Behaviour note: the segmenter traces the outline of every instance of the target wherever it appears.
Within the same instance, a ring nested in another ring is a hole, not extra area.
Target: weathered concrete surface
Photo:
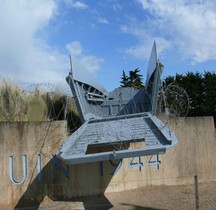
[[[76,197],[98,194],[102,194],[105,192],[114,192],[132,189],[148,185],[177,185],[193,183],[195,174],[198,175],[200,182],[216,181],[216,169],[215,165],[216,159],[216,143],[214,133],[214,125],[212,117],[199,117],[195,118],[181,118],[172,123],[172,128],[176,134],[179,140],[179,144],[175,147],[171,149],[164,155],[160,156],[161,165],[158,171],[154,165],[148,167],[146,163],[149,157],[142,157],[141,159],[143,166],[139,172],[139,167],[128,167],[129,159],[124,159],[121,168],[113,177],[112,173],[116,167],[107,162],[69,166],[69,178],[67,178],[57,166],[52,164],[51,157],[61,145],[62,138],[65,134],[65,122],[18,123],[0,123],[0,158],[1,162],[0,167],[0,209],[9,209],[21,207],[34,207],[39,208],[47,200],[58,201],[73,201],[77,203],[82,202],[85,207],[85,199]],[[23,184],[19,185],[15,185],[10,181],[9,172],[9,158],[12,154],[14,158],[14,179],[19,180],[23,177],[22,160],[23,155],[27,155],[27,178]],[[39,182],[37,158],[39,153],[41,155],[42,169],[42,181]],[[61,163],[64,168],[67,173],[67,168],[65,164]],[[140,144],[133,144],[133,147],[140,147]],[[133,160],[136,162],[138,158]],[[109,201],[104,197],[105,200]]]
[[[56,148],[60,146],[62,137],[65,131],[65,122],[50,122],[30,123],[22,122],[14,123],[0,122],[0,159],[1,163],[0,168],[0,207],[5,210],[5,207],[16,206],[16,205],[23,194],[32,183],[34,183],[35,178],[38,174],[37,169],[37,158],[38,154],[41,154],[44,167],[50,160],[52,155],[56,150]],[[9,157],[13,155],[14,161],[14,179],[19,180],[23,177],[23,169],[22,158],[23,154],[27,156],[27,178],[24,184],[20,185],[15,185],[10,181],[9,174]],[[35,198],[39,195],[32,192],[28,195]],[[44,174],[44,176],[49,176],[48,174]]]
[[[110,192],[136,188],[141,186],[154,185],[173,185],[192,184],[194,181],[194,175],[198,175],[199,179],[199,182],[208,182],[216,180],[216,140],[214,132],[214,122],[212,117],[196,117],[192,118],[180,118],[171,123],[172,130],[174,131],[180,143],[175,147],[167,151],[165,155],[160,156],[161,165],[158,171],[155,166],[146,166],[146,163],[150,157],[142,157],[142,161],[145,166],[140,174],[137,168],[127,168],[128,160],[124,160],[124,165],[122,170],[115,176],[113,178],[106,190],[106,192]]]

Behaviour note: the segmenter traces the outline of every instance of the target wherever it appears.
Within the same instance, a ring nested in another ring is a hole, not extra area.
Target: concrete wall
[[[172,185],[191,184],[194,180],[194,175],[198,175],[199,182],[208,182],[216,180],[216,169],[215,165],[216,159],[216,142],[214,134],[214,123],[212,117],[199,117],[195,118],[181,118],[171,124],[172,128],[176,134],[179,140],[179,144],[175,147],[167,151],[165,155],[158,156],[161,162],[158,170],[155,165],[147,165],[149,157],[141,157],[142,167],[136,165],[132,167],[128,165],[133,159],[124,159],[118,171],[113,175],[113,171],[117,170],[116,166],[119,161],[110,162],[106,161],[102,163],[98,162],[89,164],[75,165],[67,167],[64,163],[60,162],[52,156],[61,145],[62,138],[65,134],[65,122],[21,123],[0,123],[0,205],[0,209],[9,209],[23,207],[33,207],[38,208],[46,196],[55,201],[72,201],[77,200],[77,197],[98,194],[102,194],[106,192],[114,192],[132,189],[148,185]],[[19,181],[23,176],[23,165],[22,158],[26,154],[27,162],[27,176],[23,184],[14,184],[10,179],[10,166],[9,162],[10,156],[14,159],[13,173],[14,180]],[[139,158],[134,158],[133,163],[138,162]],[[138,143],[132,147],[140,147]],[[155,160],[153,156],[151,161]],[[40,168],[40,160],[41,162],[41,171]]]
[[[141,172],[139,172],[138,167],[131,168],[127,168],[129,160],[123,160],[123,169],[115,176],[113,178],[106,190],[108,192],[130,189],[150,185],[175,185],[190,184],[194,183],[194,175],[198,175],[199,179],[199,182],[205,182],[216,181],[216,140],[214,132],[214,122],[212,117],[198,117],[194,118],[180,118],[171,124],[172,129],[175,133],[180,143],[175,147],[167,151],[165,155],[158,156],[161,162],[158,171],[155,165],[147,166],[147,163],[150,157],[142,157],[141,160],[144,165]],[[151,160],[155,160],[154,156]]]

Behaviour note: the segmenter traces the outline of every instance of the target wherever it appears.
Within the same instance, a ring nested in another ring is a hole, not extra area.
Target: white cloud
[[[64,0],[64,2],[65,2],[67,6],[74,8],[78,10],[83,10],[88,8],[88,5],[80,1],[70,0]]]
[[[125,25],[121,27],[121,30],[122,32],[131,34],[137,37],[139,41],[137,45],[131,47],[123,50],[125,52],[131,55],[136,58],[141,59],[141,60],[144,59],[148,60],[153,43],[156,39],[157,43],[157,51],[160,56],[161,57],[167,49],[169,49],[171,44],[169,41],[162,37],[156,35],[152,29],[152,31],[148,30],[146,30],[146,27],[139,23],[135,20],[133,20],[133,23],[128,26]]]
[[[118,3],[114,3],[113,5],[113,9],[115,12],[119,12],[122,11],[122,6]]]
[[[65,77],[69,69],[69,61],[68,56],[59,51],[53,46],[51,46],[39,37],[41,31],[45,30],[45,28],[56,15],[58,11],[58,5],[55,0],[19,1],[10,1],[2,0],[0,3],[0,62],[0,77],[8,78],[23,83],[65,83]],[[77,63],[80,63],[92,72],[97,71],[104,59],[88,54],[84,54],[80,42],[72,42],[66,46],[74,58],[76,57]]]
[[[145,39],[145,43],[144,41],[141,42],[137,45],[133,47],[126,49],[126,53],[130,54],[139,59],[143,59],[143,58],[147,60],[149,59],[150,51],[155,40],[157,40],[157,52],[160,56],[160,58],[162,58],[165,51],[170,47],[170,43],[166,40],[162,38],[158,37],[149,37]]]
[[[90,55],[85,56],[81,57],[81,62],[83,65],[89,72],[94,73],[97,71],[98,71],[99,68],[104,61],[104,59],[102,58]]]
[[[127,52],[137,57],[142,54],[145,54],[146,41],[151,41],[152,44],[153,39],[162,43],[162,47],[161,52],[169,48],[173,48],[178,52],[182,59],[188,60],[192,63],[198,63],[216,59],[216,44],[215,40],[216,28],[216,1],[208,0],[204,1],[192,0],[194,1],[178,0],[175,1],[171,0],[139,0],[146,14],[148,14],[148,18],[144,23],[131,22],[126,26],[121,27],[124,33],[130,33],[139,38],[139,42],[137,46],[127,49]]]
[[[82,47],[80,42],[79,41],[76,41],[72,42],[66,45],[66,49],[70,52],[71,56],[77,56],[81,55],[82,51]]]
[[[89,7],[87,5],[79,1],[77,1],[71,6],[77,9],[86,9]]]
[[[106,18],[100,17],[97,19],[98,23],[105,24],[109,24],[109,22]]]
[[[104,59],[100,57],[95,56],[87,54],[85,54],[81,44],[79,41],[75,41],[66,45],[67,50],[68,50],[72,57],[72,59],[74,59],[76,63],[75,65],[78,66],[75,68],[79,68],[80,65],[88,70],[89,72],[94,73],[99,70],[99,69],[101,65],[104,61]]]
[[[0,36],[0,75],[15,80],[24,82],[59,81],[65,74],[62,69],[65,67],[65,57],[53,49],[37,37],[37,33],[44,28],[55,15],[57,6],[54,1],[50,0],[45,1],[41,0],[35,1],[8,1],[4,0],[0,2],[0,27],[1,31]]]

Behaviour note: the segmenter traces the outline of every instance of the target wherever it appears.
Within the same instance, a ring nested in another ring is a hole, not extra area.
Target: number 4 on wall
[[[159,169],[159,164],[160,166],[161,162],[159,159],[159,155],[157,154],[156,156],[156,160],[152,160],[153,155],[152,154],[147,162],[147,165],[156,165],[156,169]]]
[[[139,171],[141,171],[142,166],[143,168],[143,163],[141,162],[141,158],[139,155],[138,160],[138,162],[134,162],[135,157],[134,156],[130,162],[129,162],[128,166],[131,167],[139,167]]]
[[[159,155],[157,153],[156,157],[156,160],[152,160],[153,156],[154,155],[151,155],[146,164],[146,165],[150,166],[151,165],[156,165],[156,169],[159,169],[159,164],[160,166],[161,162],[159,159]],[[139,170],[140,172],[143,166],[143,163],[141,162],[141,158],[140,156],[136,158],[138,158],[138,161],[136,162],[134,162],[135,157],[134,156],[130,162],[129,162],[128,166],[131,167],[139,167]]]

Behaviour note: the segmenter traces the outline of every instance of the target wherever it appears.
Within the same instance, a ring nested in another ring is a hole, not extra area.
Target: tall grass
[[[37,88],[32,94],[28,95],[27,99],[28,105],[27,120],[30,121],[44,121],[49,119],[49,117],[47,115],[47,106],[41,95],[40,91]]]
[[[10,82],[3,80],[0,84],[0,121],[26,121],[27,119],[27,107],[26,95],[19,86]]]
[[[72,132],[78,128],[76,127],[79,127],[81,123],[77,109],[75,103],[74,99],[63,94],[57,90],[54,92],[47,92],[43,94],[42,93],[42,97],[46,103],[47,107],[47,116],[49,120],[67,120],[68,128],[70,131],[71,132]]]
[[[68,128],[71,133],[80,125],[80,121],[78,113],[73,98],[64,94],[57,90],[50,92],[41,91],[37,88],[32,92],[27,92],[22,90],[22,88],[15,84],[5,80],[1,80],[0,83],[0,121],[44,121],[44,120],[48,121],[53,120],[67,120],[68,124]]]

